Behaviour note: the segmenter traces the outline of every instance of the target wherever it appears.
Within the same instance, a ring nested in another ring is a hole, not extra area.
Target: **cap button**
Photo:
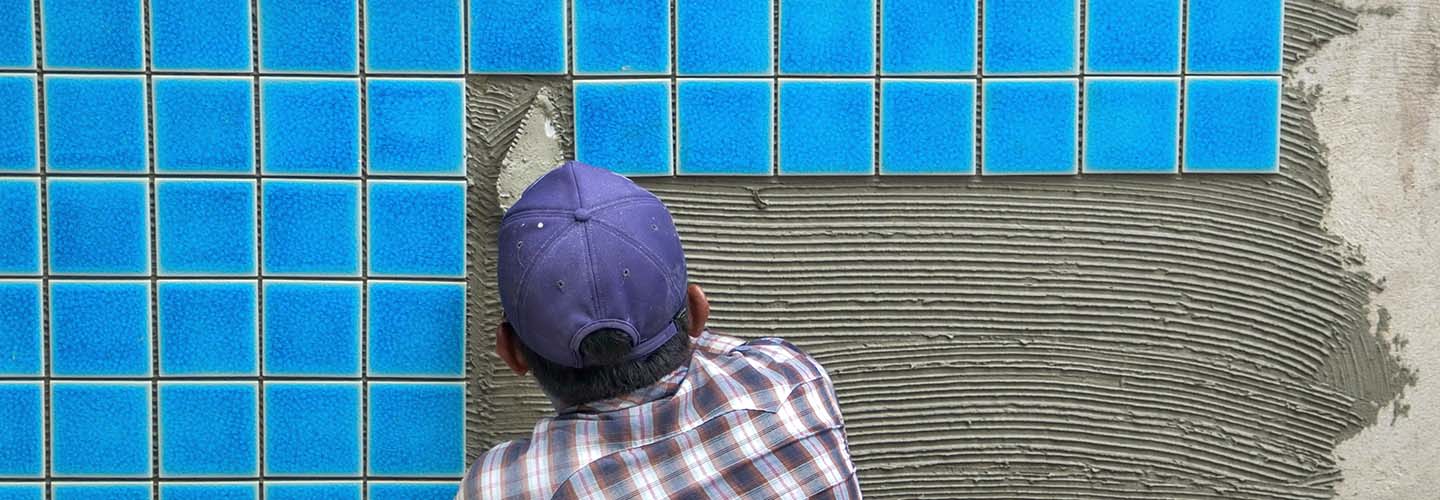
[[[579,222],[583,222],[588,221],[591,217],[590,211],[584,208],[579,208],[574,211],[573,216],[575,220]]]

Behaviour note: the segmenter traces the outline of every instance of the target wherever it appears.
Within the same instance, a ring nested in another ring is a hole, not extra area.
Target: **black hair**
[[[520,342],[520,349],[532,372],[546,394],[567,406],[578,405],[615,397],[652,385],[690,360],[691,350],[690,338],[680,321],[675,321],[680,331],[653,352],[642,358],[626,361],[632,347],[630,336],[618,329],[601,329],[588,334],[581,342],[579,351],[585,361],[593,366],[574,368],[550,362]]]

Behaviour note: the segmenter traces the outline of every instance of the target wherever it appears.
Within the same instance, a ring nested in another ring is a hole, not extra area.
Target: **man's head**
[[[569,406],[620,395],[651,384],[690,359],[688,337],[702,333],[709,308],[702,291],[687,282],[683,251],[668,210],[653,194],[612,172],[569,161],[534,182],[504,216],[499,231],[499,289],[506,320],[498,329],[497,352],[517,374],[533,371],[548,395]]]

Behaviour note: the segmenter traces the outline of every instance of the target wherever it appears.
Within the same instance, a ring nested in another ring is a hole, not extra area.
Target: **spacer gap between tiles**
[[[1176,174],[1182,174],[1186,170],[1184,153],[1185,149],[1186,112],[1189,77],[1187,73],[1188,67],[1188,38],[1189,4],[1190,0],[1181,0],[1180,27],[1180,51],[1179,55],[1180,69],[1178,94],[1179,94],[1177,125],[1177,131]]]
[[[279,180],[313,181],[344,181],[353,182],[359,180],[358,176],[270,174],[227,174],[166,173],[158,175],[165,180],[175,179],[204,180]],[[151,175],[147,173],[130,173],[66,172],[56,176],[68,178],[117,179],[147,179]],[[371,174],[374,178],[390,181],[412,181],[425,182],[466,180],[463,176],[446,175],[440,176]],[[6,172],[5,177],[20,177],[24,178],[43,177],[45,175],[36,172]],[[260,112],[257,106],[256,113]]]
[[[255,178],[255,197],[256,257],[255,268],[256,276],[255,337],[256,363],[255,367],[256,393],[256,453],[257,499],[262,500],[266,499],[265,476],[266,466],[265,401],[266,383],[265,374],[264,323],[263,316],[265,302],[264,247],[264,219],[263,215],[264,195],[260,166],[263,152],[263,139],[261,122],[263,109],[259,72],[260,59],[259,36],[259,0],[250,0],[251,30],[252,98],[253,155],[251,163],[251,171]]]
[[[870,176],[876,176],[882,172],[882,125],[883,121],[882,116],[882,81],[881,76],[883,65],[883,7],[878,0],[872,0],[871,5],[874,12],[874,23],[872,31],[872,45],[874,49],[874,57],[872,63],[872,161]]]
[[[43,11],[42,0],[34,0],[32,5],[35,69],[33,73],[36,81],[36,129],[39,206],[40,260],[42,274],[40,278],[42,366],[42,466],[43,488],[47,497],[51,494],[53,459],[52,444],[54,435],[51,430],[53,418],[52,399],[52,379],[50,302],[49,295],[50,282],[49,247],[48,184],[45,177],[48,172],[47,159],[47,141],[43,140],[46,132],[45,108],[44,103],[45,81],[43,77]]]
[[[368,278],[357,276],[307,276],[263,275],[267,279],[300,282],[363,282]],[[97,281],[136,281],[148,279],[146,275],[84,275],[50,274],[48,278],[60,280]],[[165,281],[230,281],[256,279],[256,275],[198,275],[160,276],[156,278]],[[431,283],[463,283],[466,279],[459,277],[388,276],[376,277],[385,281]],[[36,279],[35,275],[0,275],[0,280],[15,280]]]
[[[359,471],[362,494],[368,492],[369,478],[369,423],[368,338],[369,247],[368,236],[369,223],[368,184],[368,89],[367,76],[363,71],[359,76],[359,142],[360,180],[358,233],[360,249],[358,259],[362,279],[359,285],[360,300],[359,309],[359,365],[357,369],[360,376],[360,409],[358,426],[360,430],[359,443]],[[357,7],[358,35],[357,48],[359,61],[366,61],[365,13],[365,1],[360,0]]]
[[[679,144],[679,128],[678,77],[678,0],[670,0],[668,4],[669,8],[669,77],[670,129],[671,163],[669,169],[669,175],[673,177],[678,174],[680,167]]]
[[[159,499],[160,454],[159,401],[159,363],[158,292],[158,233],[156,179],[155,120],[156,113],[152,69],[152,44],[150,0],[143,0],[142,5],[142,63],[145,70],[145,122],[148,180],[147,184],[148,252],[147,258],[150,272],[148,291],[149,299],[148,309],[150,334],[151,377],[150,386],[150,431],[152,495]]]
[[[974,127],[973,141],[974,145],[974,160],[973,175],[978,177],[984,175],[984,137],[983,133],[984,107],[984,82],[986,77],[984,73],[984,16],[985,0],[974,0],[976,4],[976,15],[974,21],[976,33],[975,40],[975,74]]]
[[[1077,87],[1076,98],[1076,111],[1074,117],[1076,125],[1076,136],[1073,151],[1075,155],[1073,166],[1075,170],[1074,175],[1082,174],[1085,170],[1084,152],[1085,148],[1085,95],[1087,83],[1086,72],[1087,64],[1086,49],[1087,51],[1088,7],[1089,0],[1076,0],[1077,6],[1077,30],[1076,34],[1077,42],[1077,68],[1079,75],[1076,80]]]

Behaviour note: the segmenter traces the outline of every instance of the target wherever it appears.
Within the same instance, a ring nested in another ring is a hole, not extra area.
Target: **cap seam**
[[[520,291],[516,305],[517,309],[523,306],[526,302],[526,295],[523,291],[530,275],[532,270],[536,267],[534,263],[547,255],[553,247],[554,241],[566,234],[576,224],[572,223],[562,228],[541,244],[541,248],[528,263],[521,261],[522,272],[516,284],[517,291]]]
[[[593,221],[599,226],[622,240],[631,246],[654,265],[658,269],[665,278],[668,284],[674,287],[674,277],[669,274],[667,269],[660,258],[644,245],[632,238],[628,235],[618,228],[602,220],[596,219]],[[683,283],[678,284],[683,286]]]

